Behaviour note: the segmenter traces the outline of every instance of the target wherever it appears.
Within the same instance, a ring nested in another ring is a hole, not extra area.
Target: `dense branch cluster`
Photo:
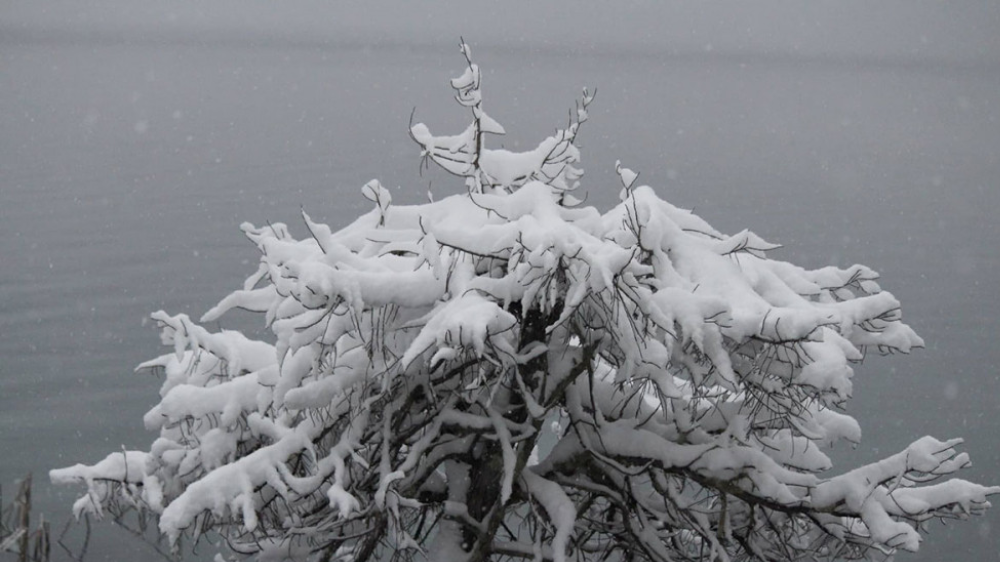
[[[825,450],[838,441],[858,442],[861,428],[838,409],[851,395],[852,366],[869,350],[907,352],[923,342],[900,318],[899,304],[867,266],[810,270],[767,257],[775,247],[747,230],[727,237],[690,212],[672,206],[621,167],[622,202],[606,213],[575,205],[570,193],[582,174],[575,140],[593,97],[585,92],[568,125],[525,154],[485,148],[484,135],[504,132],[482,109],[481,74],[463,43],[468,68],[452,83],[458,102],[472,111],[473,123],[459,136],[435,136],[420,122],[409,127],[425,158],[466,180],[468,193],[417,206],[393,206],[388,191],[373,180],[362,191],[376,207],[337,233],[303,215],[307,235],[298,240],[284,224],[242,228],[262,254],[258,271],[200,320],[211,323],[235,307],[261,313],[274,339],[259,342],[232,331],[210,331],[184,315],[153,314],[173,352],[139,366],[165,372],[161,402],[144,417],[147,427],[160,433],[148,452],[115,452],[99,463],[52,471],[56,482],[86,481],[88,493],[73,506],[76,513],[134,510],[155,514],[169,541],[218,532],[233,550],[266,559],[375,560],[840,560],[918,548],[925,521],[981,514],[1000,490],[955,479],[934,483],[969,464],[957,441],[924,438],[885,460],[832,477]]]

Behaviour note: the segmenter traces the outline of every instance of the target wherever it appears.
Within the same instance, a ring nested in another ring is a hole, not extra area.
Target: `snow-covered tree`
[[[604,215],[571,197],[581,175],[576,138],[593,97],[585,90],[567,126],[525,153],[488,149],[484,136],[505,131],[484,112],[480,72],[463,43],[466,70],[450,84],[474,121],[458,136],[436,136],[421,122],[409,127],[425,159],[464,179],[468,192],[423,205],[393,206],[389,192],[374,179],[361,190],[375,208],[337,232],[303,214],[305,236],[298,240],[283,223],[242,229],[262,254],[258,270],[200,319],[208,324],[235,307],[263,314],[272,337],[261,342],[234,331],[211,331],[184,315],[152,314],[173,352],[138,366],[166,373],[160,401],[143,420],[160,435],[147,451],[115,452],[99,463],[51,471],[56,483],[86,482],[87,492],[74,506],[74,513],[153,515],[169,541],[217,532],[232,551],[270,560],[428,560],[446,562],[494,560],[842,560],[917,550],[926,521],[982,514],[999,489],[947,478],[970,462],[954,449],[961,441],[925,437],[882,461],[835,475],[825,450],[839,441],[859,442],[860,425],[839,409],[852,395],[852,367],[868,350],[908,352],[923,342],[900,318],[900,305],[865,265],[808,270],[767,256],[776,247],[747,230],[730,236],[661,199],[620,164],[621,202]]]

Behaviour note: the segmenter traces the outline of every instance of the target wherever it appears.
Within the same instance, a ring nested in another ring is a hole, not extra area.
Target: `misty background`
[[[411,111],[438,134],[461,131],[468,113],[453,102],[447,80],[463,71],[458,39],[464,36],[484,74],[484,107],[510,134],[487,141],[513,150],[530,148],[561,125],[583,86],[599,91],[581,135],[587,202],[604,211],[617,202],[616,158],[675,205],[693,209],[723,233],[749,229],[784,247],[773,256],[807,267],[863,263],[882,273],[882,286],[903,301],[903,318],[925,339],[928,348],[890,359],[871,357],[856,370],[854,399],[847,408],[861,423],[865,437],[858,449],[838,448],[834,473],[893,454],[921,436],[964,437],[974,465],[961,476],[985,484],[1000,484],[1000,220],[1000,4],[989,2],[584,2],[423,3],[226,0],[206,3],[125,0],[0,2],[0,480],[8,502],[17,479],[35,472],[35,515],[43,512],[58,534],[80,489],[54,488],[47,483],[48,469],[97,461],[122,447],[145,450],[156,436],[142,428],[142,415],[157,402],[160,380],[131,372],[139,362],[166,353],[147,315],[158,309],[199,316],[254,272],[259,255],[238,229],[240,222],[285,222],[302,235],[300,209],[337,230],[370,207],[359,188],[374,177],[391,189],[396,205],[459,193],[461,183],[434,170],[418,175],[418,150],[405,133]],[[1000,560],[1000,509],[967,523],[933,524],[919,554],[897,556],[903,562]],[[146,560],[155,553],[108,523],[97,526],[86,560]],[[246,318],[223,319],[222,327],[247,327]],[[215,550],[203,544],[198,559],[210,559]]]

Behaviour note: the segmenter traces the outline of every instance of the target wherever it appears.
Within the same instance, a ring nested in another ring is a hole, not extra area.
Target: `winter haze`
[[[60,529],[79,490],[49,487],[43,476],[52,468],[97,460],[118,447],[145,448],[154,436],[142,428],[142,415],[156,402],[159,380],[132,374],[132,367],[162,352],[148,313],[158,309],[200,316],[250,274],[259,256],[238,230],[241,221],[297,223],[300,209],[337,229],[370,207],[359,188],[376,177],[404,204],[463,189],[456,180],[433,172],[418,176],[418,151],[405,132],[410,113],[441,130],[465,126],[446,84],[460,66],[459,35],[471,45],[484,74],[484,94],[490,113],[512,133],[500,141],[510,148],[531,145],[566,121],[566,112],[584,85],[599,91],[581,140],[588,202],[604,210],[618,200],[614,161],[620,159],[673,204],[691,209],[728,234],[746,228],[785,247],[777,256],[805,266],[865,264],[882,273],[882,284],[903,302],[903,318],[925,339],[928,348],[890,360],[871,358],[857,370],[850,411],[862,424],[864,439],[857,451],[840,450],[839,469],[885,456],[923,435],[964,438],[974,466],[961,476],[985,484],[1000,484],[1000,353],[995,342],[1000,326],[996,281],[1000,274],[1000,228],[994,215],[1000,204],[1000,6],[969,2],[674,3],[524,2],[493,4],[350,2],[6,2],[0,3],[0,426],[0,481],[6,490],[29,470],[35,473],[35,507]],[[945,527],[935,523],[920,553],[899,560],[994,560],[1000,550],[1000,518],[993,512],[982,518]],[[108,524],[98,527],[87,560],[145,560],[150,551]]]

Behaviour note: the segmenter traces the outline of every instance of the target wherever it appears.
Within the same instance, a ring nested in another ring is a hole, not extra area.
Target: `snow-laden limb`
[[[555,528],[555,532],[551,545],[554,562],[565,562],[568,542],[573,531],[577,515],[576,509],[570,498],[560,486],[535,474],[531,469],[522,470],[521,477],[527,492],[543,506],[549,519]]]
[[[585,89],[565,129],[560,129],[553,135],[545,139],[534,149],[523,152],[514,152],[503,149],[489,149],[485,147],[485,134],[505,135],[505,129],[482,109],[481,74],[479,67],[471,59],[471,52],[464,40],[459,47],[468,65],[461,76],[450,81],[458,102],[472,111],[473,121],[461,134],[435,137],[424,123],[410,123],[410,137],[420,146],[422,159],[432,161],[450,173],[465,178],[468,189],[474,193],[510,192],[530,181],[543,181],[563,196],[577,187],[583,171],[575,166],[580,162],[580,150],[574,143],[580,127],[589,117],[588,108],[596,95]]]
[[[831,511],[844,510],[860,514],[864,526],[874,541],[911,551],[918,550],[921,538],[916,529],[906,522],[917,523],[936,517],[965,517],[982,514],[991,504],[986,500],[988,495],[1000,493],[1000,487],[987,487],[957,479],[930,486],[915,487],[914,483],[931,481],[951,474],[970,465],[967,453],[957,453],[953,448],[963,441],[958,438],[943,442],[928,436],[913,443],[906,450],[881,461],[855,469],[847,473],[830,479],[817,486],[810,494],[811,504],[818,510]]]
[[[142,451],[123,451],[109,455],[103,460],[92,466],[78,464],[67,468],[50,470],[50,478],[53,483],[64,484],[86,483],[88,493],[76,501],[72,509],[74,516],[78,519],[84,514],[91,514],[101,517],[104,512],[104,504],[118,500],[113,484],[120,484],[124,491],[119,494],[129,505],[134,506],[141,501],[153,511],[162,511],[162,493],[161,484],[155,475],[149,475],[145,469],[149,454]]]
[[[378,560],[399,557],[466,562],[501,558],[543,560],[613,559],[626,551],[633,560],[839,560],[919,548],[923,523],[934,518],[963,518],[984,513],[997,489],[949,478],[969,464],[958,440],[920,439],[898,455],[850,471],[835,470],[826,451],[838,441],[860,442],[860,424],[838,409],[851,397],[853,368],[869,351],[908,352],[924,343],[901,319],[900,303],[879,285],[877,272],[860,265],[809,270],[772,257],[778,247],[747,230],[726,236],[695,215],[661,199],[632,169],[616,166],[623,187],[619,204],[605,212],[575,205],[568,193],[579,179],[576,136],[594,97],[586,91],[567,127],[524,154],[487,149],[482,138],[505,130],[482,110],[482,75],[463,42],[466,69],[451,85],[474,122],[459,136],[436,137],[421,123],[409,128],[424,156],[466,180],[466,193],[423,205],[399,206],[375,179],[360,189],[374,208],[338,231],[303,214],[300,238],[284,223],[241,226],[262,257],[244,284],[203,315],[201,323],[219,323],[234,307],[259,314],[270,333],[260,341],[233,331],[208,329],[185,315],[153,314],[169,353],[139,366],[165,374],[159,402],[144,417],[147,428],[160,433],[147,452],[117,452],[98,463],[51,471],[52,481],[87,485],[73,512],[119,515],[130,508],[157,516],[161,532],[172,541],[214,530],[236,551],[267,560]]]

